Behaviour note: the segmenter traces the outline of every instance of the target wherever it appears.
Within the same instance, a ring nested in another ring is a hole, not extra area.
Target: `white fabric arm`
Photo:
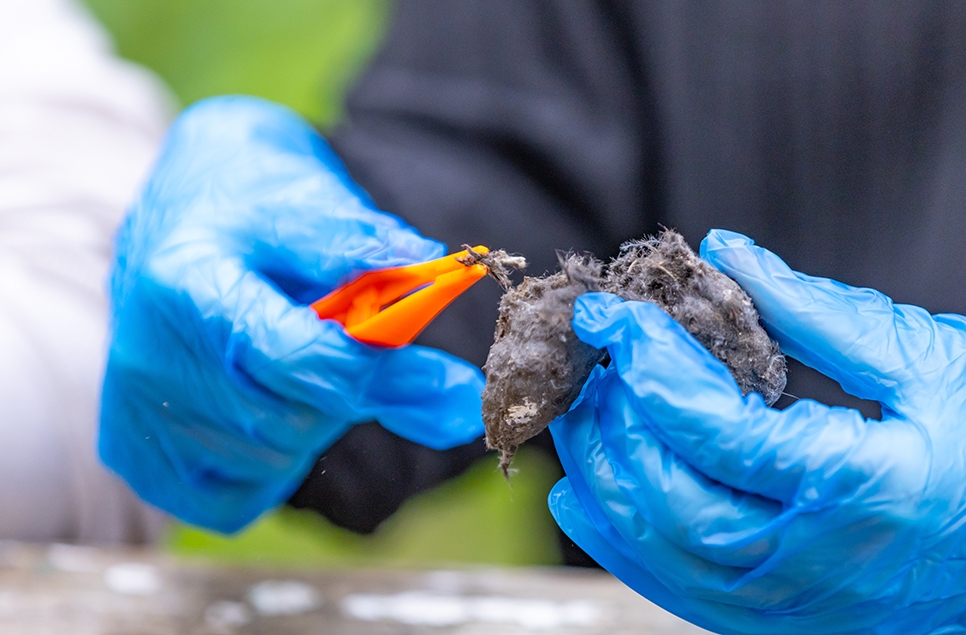
[[[107,325],[106,279],[114,230],[151,162],[173,106],[161,83],[144,71],[113,56],[107,36],[82,9],[67,0],[0,0],[0,538],[94,542],[136,541],[150,538],[160,526],[161,516],[144,508],[122,483],[101,467],[96,455],[96,434]]]

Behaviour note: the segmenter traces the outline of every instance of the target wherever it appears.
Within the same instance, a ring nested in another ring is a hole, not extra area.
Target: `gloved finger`
[[[709,477],[731,487],[790,504],[801,490],[804,477],[812,478],[838,470],[865,435],[868,425],[857,411],[827,407],[809,400],[800,400],[784,411],[771,410],[755,392],[744,398],[729,371],[666,313],[652,303],[624,302],[610,294],[585,294],[576,300],[572,327],[581,340],[598,348],[607,348],[613,365],[630,395],[635,412],[676,455]]]
[[[99,453],[104,464],[127,481],[143,500],[165,509],[186,522],[227,533],[235,532],[253,521],[264,511],[283,503],[300,484],[317,455],[311,455],[307,465],[291,465],[300,457],[280,452],[266,445],[246,443],[217,423],[205,420],[204,414],[196,411],[191,399],[181,399],[177,388],[166,392],[169,400],[162,403],[142,398],[145,384],[152,383],[153,375],[144,371],[143,358],[129,365],[121,354],[111,357],[111,365],[122,364],[121,372],[107,372],[103,389]],[[278,472],[291,474],[289,479],[278,478]]]
[[[374,420],[397,435],[434,449],[446,449],[469,443],[483,435],[481,394],[484,384],[482,373],[475,366],[441,351],[413,345],[395,349],[379,349],[359,343],[347,336],[338,323],[326,322],[322,328],[323,335],[287,352],[264,340],[241,340],[232,343],[231,360],[238,368],[261,386],[311,406],[336,418],[343,417],[355,423]],[[308,319],[321,323],[312,313]]]
[[[189,315],[172,306],[171,299],[159,294],[147,277],[125,300],[125,317],[114,325],[114,334],[102,398],[100,449],[104,463],[127,480],[143,498],[190,522],[225,532],[235,531],[256,518],[262,511],[283,503],[297,489],[323,449],[342,436],[350,424],[343,418],[334,418],[290,397],[267,390],[225,359],[225,346],[218,346],[202,333],[191,341],[184,338],[196,332],[170,315]],[[227,364],[229,373],[211,372]]]
[[[560,529],[599,564],[651,601],[683,617],[680,613],[669,608],[680,596],[661,584],[648,569],[647,562],[608,522],[600,522],[603,516],[599,509],[593,514],[588,513],[577,497],[570,476],[565,476],[556,483],[548,495],[548,507]]]
[[[155,431],[170,452],[170,461],[185,484],[198,484],[195,475],[207,472],[209,463],[233,464],[239,471],[225,470],[255,480],[273,478],[289,469],[289,457],[323,449],[323,444],[334,442],[349,424],[344,412],[324,413],[288,395],[267,389],[233,362],[231,343],[213,329],[206,331],[203,325],[212,321],[196,315],[198,329],[185,329],[184,318],[192,314],[176,304],[192,300],[187,296],[173,296],[168,289],[145,277],[134,293],[126,297],[124,319],[115,324],[108,370],[114,384],[124,384],[124,390],[115,391],[146,417],[147,425],[161,426]],[[116,407],[108,408],[105,401],[102,417],[115,416]]]
[[[238,259],[216,253],[190,266],[181,258],[152,260],[152,276],[141,283],[159,280],[156,295],[169,294],[175,280],[202,319],[198,331],[207,334],[207,341],[193,344],[211,346],[237,382],[251,381],[273,394],[311,406],[332,419],[359,422],[376,418],[389,428],[407,438],[439,448],[464,444],[482,434],[481,404],[482,376],[478,369],[457,358],[428,349],[412,347],[392,351],[364,345],[350,338],[338,323],[319,319],[310,308],[295,305]],[[258,434],[285,448],[306,444],[305,431],[271,424]],[[185,312],[173,311],[172,320]]]
[[[432,449],[447,449],[472,442],[484,434],[481,397],[485,381],[479,368],[445,352],[417,345],[409,345],[401,348],[385,350],[379,353],[370,381],[361,398],[362,408],[384,427],[398,435]]]
[[[888,297],[872,289],[856,288],[828,279],[809,276],[793,271],[779,258],[741,234],[713,229],[701,244],[701,256],[738,283],[752,298],[770,335],[777,340],[784,352],[838,381],[847,392],[864,399],[875,400],[894,408],[908,399],[935,399],[934,390],[924,395],[920,387],[943,375],[951,359],[961,355],[964,346],[960,335],[954,343],[945,341],[932,317],[922,308],[906,305],[894,305]]]
[[[416,229],[400,224],[396,226],[371,222],[373,216],[387,216],[380,212],[357,213],[353,218],[334,216],[330,210],[306,207],[325,220],[303,225],[302,229],[285,235],[277,228],[264,232],[272,241],[258,241],[246,259],[251,268],[272,281],[288,295],[301,304],[310,304],[340,286],[353,280],[369,270],[408,265],[433,260],[444,255],[445,245],[421,236]]]
[[[790,598],[797,598],[802,589],[802,577],[777,575],[757,578],[751,571],[729,588],[678,588],[667,584],[661,576],[662,560],[653,558],[650,550],[631,545],[601,518],[601,513],[594,500],[587,500],[581,493],[581,488],[568,477],[560,481],[552,490],[548,500],[551,513],[564,533],[602,566],[639,594],[672,613],[715,633],[748,635],[752,634],[769,635],[776,633],[792,635],[810,635],[817,633],[856,635],[863,633],[910,633],[926,624],[945,621],[927,606],[923,606],[926,619],[883,622],[883,615],[875,610],[859,617],[852,611],[830,609],[822,604],[822,598],[811,596],[811,612],[788,610]],[[702,571],[693,572],[696,580],[702,580]],[[686,569],[688,563],[682,560],[675,565]],[[945,620],[955,620],[955,614]]]
[[[225,249],[245,256],[250,266],[285,286],[300,285],[330,290],[360,270],[409,264],[441,256],[444,246],[424,237],[396,216],[377,210],[368,195],[351,180],[342,163],[316,131],[297,114],[279,105],[249,97],[224,97],[202,101],[186,110],[169,131],[165,149],[141,198],[151,209],[139,214],[135,208],[132,234],[151,233],[162,249],[179,248],[197,241],[216,241]],[[179,214],[186,216],[179,224],[165,223],[176,235],[159,238],[159,218]],[[235,209],[243,200],[246,210]]]
[[[385,349],[361,344],[347,335],[341,325],[331,321],[322,321],[309,309],[293,307],[283,313],[272,332],[253,321],[257,317],[246,313],[244,330],[236,334],[228,344],[228,358],[239,371],[273,392],[312,406],[336,419],[342,418],[355,422],[374,420],[400,436],[434,449],[445,449],[469,443],[483,434],[481,395],[484,383],[482,373],[477,367],[444,352],[412,345],[396,349]],[[276,332],[282,330],[293,339],[287,342]]]
[[[609,521],[614,512],[629,514],[634,512],[630,508],[618,509],[613,498],[601,497],[595,482],[572,477],[568,473],[567,481],[591,523],[614,546],[625,556],[647,570],[663,586],[678,594],[699,599],[716,601],[730,590],[735,590],[748,570],[740,568],[724,566],[707,561],[679,547],[665,538],[650,525],[641,523],[635,536],[626,536]],[[743,601],[739,592],[729,599],[739,606]],[[605,508],[609,506],[615,507],[609,513]]]
[[[579,499],[569,478],[564,478],[555,485],[548,498],[548,504],[552,515],[563,532],[599,564],[633,590],[655,604],[688,621],[717,633],[730,634],[769,634],[784,632],[772,617],[754,609],[698,597],[667,586],[650,570],[651,562],[649,554],[635,552],[610,525],[596,522]],[[694,572],[696,578],[700,578],[701,570]]]
[[[367,193],[352,180],[342,162],[310,124],[289,108],[264,99],[248,96],[222,96],[202,100],[185,109],[168,129],[154,173],[162,181],[177,181],[182,191],[199,191],[208,190],[209,194],[236,200],[239,193],[272,196],[275,190],[274,179],[285,176],[330,174],[337,179],[341,187],[365,203],[372,203]],[[154,193],[162,201],[175,192],[166,188]],[[291,194],[306,201],[313,192],[300,193],[295,188]],[[299,181],[303,186],[312,188],[310,181]],[[213,183],[208,181],[213,175],[217,180]]]
[[[732,567],[754,568],[772,556],[778,543],[778,528],[776,521],[782,512],[782,506],[772,500],[734,490],[708,478],[680,459],[656,438],[637,412],[620,378],[613,369],[596,370],[586,384],[579,402],[550,426],[559,456],[572,480],[584,480],[595,493],[611,524],[630,542],[646,540],[651,528],[682,549],[711,562]]]

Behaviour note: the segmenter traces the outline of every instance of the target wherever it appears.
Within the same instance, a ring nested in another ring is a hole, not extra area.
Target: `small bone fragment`
[[[523,270],[528,266],[525,257],[508,254],[505,250],[492,250],[485,254],[476,251],[470,246],[465,244],[461,247],[468,252],[468,256],[456,259],[465,265],[470,266],[477,264],[481,264],[487,267],[489,275],[497,281],[505,291],[512,286],[510,275],[510,269]]]

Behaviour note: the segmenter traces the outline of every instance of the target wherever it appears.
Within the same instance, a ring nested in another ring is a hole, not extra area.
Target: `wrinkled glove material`
[[[127,481],[142,498],[185,521],[226,532],[235,531],[288,498],[323,451],[355,423],[374,420],[403,437],[437,449],[468,443],[482,434],[481,408],[482,372],[447,353],[418,346],[387,350],[364,345],[348,337],[338,323],[321,320],[305,305],[369,269],[412,264],[441,256],[445,246],[422,236],[398,218],[377,210],[321,137],[296,114],[280,106],[246,96],[209,99],[186,110],[170,129],[153,172],[118,234],[111,285],[112,337],[103,393],[99,447],[103,461]]]
[[[700,255],[738,282],[751,296],[768,331],[786,353],[838,381],[851,394],[882,403],[882,420],[866,420],[856,411],[801,399],[783,411],[767,408],[758,394],[742,395],[727,369],[654,304],[622,301],[612,294],[587,294],[578,299],[572,324],[581,340],[610,352],[610,366],[596,368],[571,410],[550,426],[567,475],[553,490],[548,501],[558,524],[574,541],[630,587],[670,611],[714,632],[731,634],[902,633],[961,633],[966,619],[966,317],[930,314],[918,307],[895,304],[881,293],[799,273],[743,235],[715,230],[703,241]]]

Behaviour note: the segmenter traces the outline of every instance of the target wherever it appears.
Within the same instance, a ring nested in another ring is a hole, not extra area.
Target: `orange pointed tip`
[[[321,319],[333,319],[343,324],[350,335],[361,342],[388,347],[398,347],[411,343],[439,313],[462,293],[487,274],[487,266],[480,264],[467,264],[463,262],[470,254],[465,250],[434,260],[418,264],[368,271],[353,281],[339,288],[311,305]],[[480,254],[489,254],[489,248],[477,245],[472,250]]]

